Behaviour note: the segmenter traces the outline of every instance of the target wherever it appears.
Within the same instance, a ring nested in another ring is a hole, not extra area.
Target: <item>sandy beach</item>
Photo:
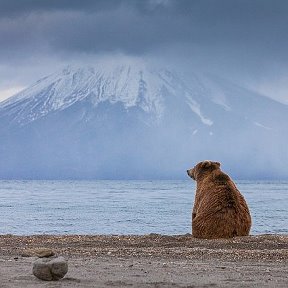
[[[195,239],[190,235],[168,236],[153,234],[142,236],[103,236],[99,235],[91,236],[74,235],[52,236],[48,235],[28,236],[0,235],[0,271],[1,287],[156,287],[288,287],[288,235],[264,235],[212,240]],[[64,279],[56,282],[46,282],[35,278],[32,274],[32,264],[37,258],[34,253],[40,248],[50,248],[56,255],[63,256],[68,260],[69,268],[68,272]]]

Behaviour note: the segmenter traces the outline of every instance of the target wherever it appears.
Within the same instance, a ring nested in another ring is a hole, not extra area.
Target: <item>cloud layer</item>
[[[271,85],[279,83],[283,86],[283,79],[287,75],[288,51],[288,2],[284,0],[271,1],[267,0],[180,0],[106,0],[98,1],[57,0],[30,1],[5,0],[1,3],[0,20],[0,75],[3,80],[0,90],[21,86],[38,78],[39,71],[46,73],[52,71],[53,67],[74,61],[79,62],[106,54],[120,54],[151,58],[160,62],[173,64],[187,73],[192,69],[202,69],[227,76],[260,90],[274,90],[262,84],[271,79]],[[7,74],[8,70],[15,78],[15,84]],[[281,94],[281,87],[278,86],[278,93]]]

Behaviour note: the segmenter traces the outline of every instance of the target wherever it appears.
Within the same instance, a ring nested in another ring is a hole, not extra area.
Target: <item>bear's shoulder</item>
[[[213,171],[211,176],[212,176],[213,181],[224,183],[227,183],[231,181],[231,179],[227,174],[223,172],[219,169]]]

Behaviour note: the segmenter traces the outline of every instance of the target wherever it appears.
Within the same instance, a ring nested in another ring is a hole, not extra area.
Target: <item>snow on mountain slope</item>
[[[237,129],[242,126],[248,125],[268,130],[280,128],[279,121],[284,121],[287,109],[284,105],[250,91],[237,86],[223,79],[211,76],[207,77],[191,74],[189,83],[185,82],[174,73],[165,69],[152,69],[143,62],[131,62],[122,64],[113,63],[105,64],[101,63],[94,67],[67,67],[58,72],[43,78],[23,91],[0,103],[0,117],[6,124],[22,126],[33,122],[53,113],[63,111],[78,103],[88,103],[85,109],[94,110],[89,112],[89,117],[94,113],[99,113],[101,105],[105,103],[121,105],[125,111],[129,112],[136,108],[147,116],[140,118],[149,125],[149,122],[160,123],[170,119],[171,123],[183,118],[184,125],[191,126],[192,131],[199,131],[201,125],[205,127],[209,135],[230,129]]]
[[[112,66],[84,67],[67,67],[61,71],[41,79],[30,87],[1,103],[0,104],[0,111],[7,115],[13,116],[13,122],[22,125],[32,122],[54,111],[64,110],[77,102],[87,99],[95,107],[101,103],[107,101],[112,104],[121,103],[128,110],[133,107],[138,107],[158,120],[162,118],[165,108],[165,99],[168,94],[180,101],[187,101],[191,109],[205,125],[212,125],[213,121],[207,118],[201,111],[201,106],[194,97],[198,93],[190,89],[174,74],[166,70],[151,70],[143,65],[110,65]]]

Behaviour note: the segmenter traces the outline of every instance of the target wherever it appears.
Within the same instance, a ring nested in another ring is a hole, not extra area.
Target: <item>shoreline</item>
[[[153,234],[141,235],[59,235],[38,235],[20,236],[8,234],[6,235],[0,235],[0,255],[15,256],[20,255],[26,251],[26,250],[45,247],[51,249],[57,254],[70,257],[77,256],[105,256],[108,252],[114,256],[125,256],[130,257],[136,255],[146,256],[150,254],[154,257],[183,257],[188,258],[198,254],[199,250],[204,258],[215,255],[231,260],[230,256],[239,259],[256,259],[261,260],[261,257],[269,259],[288,260],[288,234],[271,234],[255,235],[225,239],[201,239],[192,237],[191,234],[179,235],[164,235],[152,233]]]
[[[156,234],[138,236],[134,235],[34,235],[30,236],[0,235],[0,276],[2,287],[43,287],[48,283],[37,279],[31,274],[32,263],[38,258],[32,252],[40,248],[51,249],[56,255],[63,256],[68,259],[69,269],[66,277],[58,282],[61,287],[205,287],[218,287],[288,287],[288,234],[274,234],[256,235],[226,239],[217,239],[209,240],[193,238],[190,234],[169,236]]]

